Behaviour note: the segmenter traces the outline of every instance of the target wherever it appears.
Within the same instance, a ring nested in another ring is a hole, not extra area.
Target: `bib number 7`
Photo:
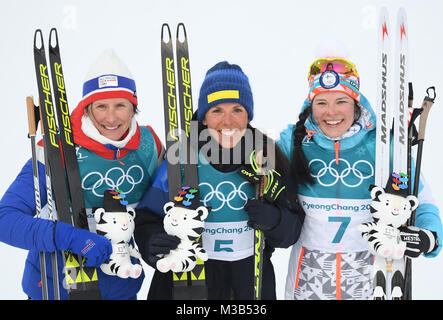
[[[351,217],[337,217],[333,216],[335,217],[328,217],[328,221],[331,222],[339,222],[340,224],[339,228],[332,241],[332,243],[339,243],[341,240],[348,226],[351,221]]]

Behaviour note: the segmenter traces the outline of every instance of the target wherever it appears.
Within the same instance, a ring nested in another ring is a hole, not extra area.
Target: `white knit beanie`
[[[112,49],[108,49],[101,54],[91,66],[85,80],[83,87],[83,97],[79,104],[79,107],[88,105],[94,101],[102,99],[115,98],[125,98],[132,102],[136,106],[138,103],[136,93],[136,85],[132,75],[126,65],[120,60]]]

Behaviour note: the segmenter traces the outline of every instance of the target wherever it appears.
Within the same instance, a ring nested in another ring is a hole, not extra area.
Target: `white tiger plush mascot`
[[[113,251],[108,262],[103,263],[100,267],[105,274],[111,275],[115,275],[121,278],[138,278],[142,272],[142,266],[139,264],[132,264],[131,260],[131,256],[140,260],[141,256],[135,244],[133,245],[131,241],[135,227],[135,210],[128,206],[122,204],[124,195],[121,195],[114,191],[105,191],[104,208],[99,208],[94,211],[94,216],[96,223],[97,234],[102,235],[109,239],[112,244]]]
[[[392,272],[391,283],[391,300],[401,300],[403,296],[402,286],[404,281],[404,261],[403,259],[406,248],[406,243],[401,240],[399,227],[406,223],[410,217],[412,212],[418,207],[418,200],[415,196],[407,194],[407,183],[408,179],[397,174],[393,173],[390,178],[385,189],[378,186],[372,186],[371,193],[371,212],[375,221],[362,224],[357,229],[362,232],[362,236],[367,242],[369,250],[375,257],[373,268],[374,300],[386,300],[386,293],[387,273],[389,268]]]
[[[197,262],[197,257],[206,262],[208,258],[206,251],[202,248],[201,244],[196,241],[202,234],[204,227],[204,221],[209,213],[208,207],[200,206],[195,209],[195,205],[187,207],[182,205],[184,197],[179,197],[177,202],[169,202],[164,205],[164,210],[165,216],[163,222],[165,230],[167,234],[176,236],[182,240],[177,248],[172,250],[157,261],[156,266],[159,271],[165,273],[171,270],[174,272],[185,272],[193,270]],[[193,203],[199,203],[199,197],[198,200]]]
[[[405,197],[399,195],[386,192],[382,187],[374,186],[371,191],[372,202],[371,205],[371,213],[373,214],[374,222],[365,223],[359,226],[358,230],[362,232],[364,237],[368,242],[369,249],[372,254],[386,258],[390,258],[395,260],[403,257],[407,245],[403,242],[399,241],[400,237],[400,232],[398,229],[401,225],[405,224],[410,217],[412,212],[418,207],[418,199],[412,195]]]

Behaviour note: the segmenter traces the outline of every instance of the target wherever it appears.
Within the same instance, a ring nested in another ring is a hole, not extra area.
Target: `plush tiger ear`
[[[417,208],[419,203],[418,204],[418,199],[414,196],[413,195],[409,195],[406,199],[410,202],[411,206],[411,211],[413,211]]]
[[[135,218],[136,214],[135,210],[131,207],[128,206],[127,209],[127,213],[133,218]]]
[[[208,209],[205,206],[201,206],[196,209],[197,215],[198,213],[197,218],[201,221],[202,221],[206,219],[209,213]]]
[[[378,186],[374,186],[371,190],[371,197],[374,201],[375,200],[379,201],[378,197],[384,193],[385,193],[384,189]]]
[[[163,210],[166,215],[171,209],[175,207],[175,206],[174,202],[170,201],[171,202],[168,202],[164,205]]]
[[[105,212],[105,209],[103,208],[99,208],[94,212],[94,216],[96,223],[98,223],[99,224],[102,220],[102,218]]]

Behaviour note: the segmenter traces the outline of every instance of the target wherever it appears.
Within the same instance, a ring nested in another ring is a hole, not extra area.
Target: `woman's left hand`
[[[414,226],[409,226],[405,227],[399,227],[401,240],[406,243],[406,247],[405,256],[415,258],[423,254],[429,253],[436,249],[438,245],[436,233],[425,229],[421,229]]]
[[[270,230],[277,226],[279,223],[281,218],[281,214],[279,208],[272,204],[269,204],[267,201],[263,200],[249,199],[247,203],[244,208],[247,212],[249,216],[248,226],[254,229],[257,229],[265,231]]]

